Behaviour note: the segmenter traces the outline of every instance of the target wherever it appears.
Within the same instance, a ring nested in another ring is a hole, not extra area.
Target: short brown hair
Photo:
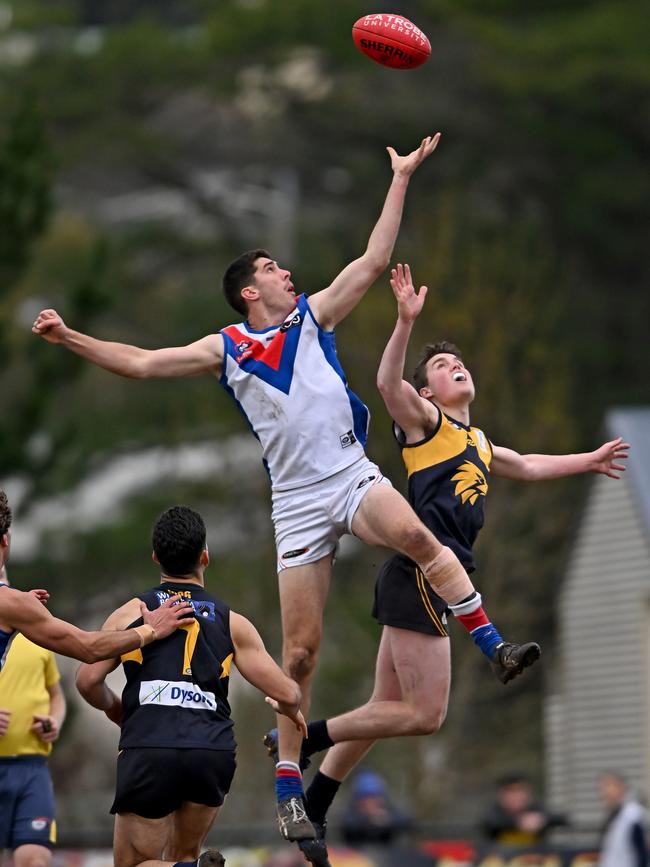
[[[7,496],[4,490],[0,489],[0,537],[7,533],[12,523],[12,512],[9,506]]]
[[[446,340],[442,340],[437,342],[426,345],[422,351],[420,359],[417,364],[413,373],[413,382],[418,392],[423,388],[427,386],[427,381],[426,368],[428,361],[436,355],[444,353],[452,354],[462,360],[459,348],[454,344]]]
[[[222,288],[227,301],[237,312],[245,316],[248,312],[248,307],[241,295],[241,290],[251,283],[255,273],[255,261],[263,257],[271,259],[270,253],[263,249],[255,249],[243,253],[229,264],[222,279]]]

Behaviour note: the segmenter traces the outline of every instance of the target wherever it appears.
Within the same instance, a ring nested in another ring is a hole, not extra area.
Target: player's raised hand
[[[421,312],[428,290],[427,286],[421,286],[418,294],[414,288],[409,265],[398,264],[391,272],[390,284],[397,301],[399,319],[408,323],[414,322]]]
[[[418,149],[405,156],[399,156],[392,146],[386,147],[391,159],[391,165],[394,173],[410,176],[415,170],[436,148],[440,138],[441,133],[436,133],[433,137],[429,136],[423,139]]]
[[[626,467],[620,461],[627,459],[630,447],[629,443],[623,442],[622,437],[619,437],[614,440],[606,443],[592,453],[592,464],[591,468],[593,472],[604,474],[615,479],[619,479],[621,473],[625,471]]]
[[[140,610],[145,624],[153,627],[156,639],[167,637],[179,627],[188,622],[194,616],[194,611],[190,602],[183,600],[178,596],[173,596],[156,609],[150,611],[142,601],[140,605]]]
[[[39,313],[32,327],[32,332],[42,337],[47,341],[53,343],[60,343],[63,341],[67,328],[61,316],[53,309],[45,309]]]
[[[293,721],[297,730],[301,732],[304,739],[308,736],[307,724],[302,713],[297,705],[284,702],[280,702],[266,695],[265,700],[273,709],[277,713],[283,714]]]

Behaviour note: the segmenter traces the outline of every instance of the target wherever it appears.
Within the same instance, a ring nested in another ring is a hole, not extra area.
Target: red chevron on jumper
[[[269,344],[265,345],[250,335],[240,332],[237,326],[233,325],[222,329],[233,341],[239,351],[235,359],[238,364],[245,359],[251,358],[256,361],[262,362],[275,371],[279,369],[287,331],[278,330]],[[240,346],[243,351],[239,352]]]

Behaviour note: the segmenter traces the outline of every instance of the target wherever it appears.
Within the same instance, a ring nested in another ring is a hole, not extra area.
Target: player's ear
[[[433,393],[427,385],[419,389],[419,395],[423,398],[428,400],[433,398]]]
[[[200,558],[200,564],[203,568],[207,568],[210,561],[208,548],[206,546],[201,553]]]
[[[258,289],[253,283],[248,286],[244,287],[241,291],[241,295],[244,300],[247,304],[260,298],[260,294]]]
[[[154,563],[158,565],[160,565],[160,563],[155,551],[152,551],[151,558]]]

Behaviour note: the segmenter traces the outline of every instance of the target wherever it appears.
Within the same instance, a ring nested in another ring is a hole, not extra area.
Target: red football
[[[355,22],[352,29],[353,40],[360,51],[375,62],[397,69],[410,69],[420,66],[429,58],[431,51],[429,39],[419,28],[406,18],[397,14],[381,13],[377,14],[368,14]]]

